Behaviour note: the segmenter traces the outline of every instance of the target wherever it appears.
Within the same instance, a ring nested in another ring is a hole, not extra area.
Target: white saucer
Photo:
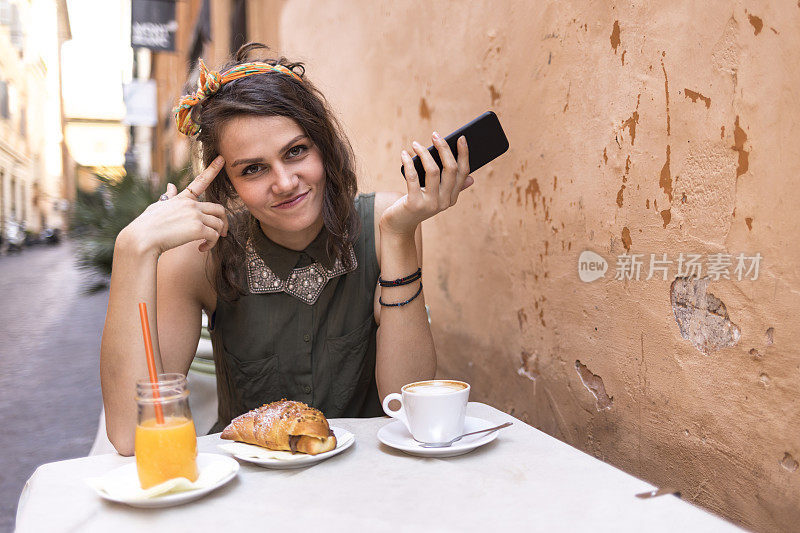
[[[144,498],[145,491],[140,487],[136,465],[135,461],[113,470],[101,478],[94,478],[86,480],[99,496],[107,500],[136,507],[147,508],[156,508],[173,506],[193,501],[226,484],[238,474],[239,464],[231,458],[221,454],[199,453],[197,457],[197,464],[200,475],[197,482],[201,483],[207,475],[213,480],[205,486],[177,492],[173,492],[148,498]],[[102,487],[112,485],[117,489],[112,495],[105,491]],[[190,483],[184,478],[181,483]]]
[[[302,453],[293,454],[287,451],[276,451],[249,444],[234,442],[227,444],[218,445],[219,448],[231,454],[238,459],[271,469],[291,469],[311,466],[343,452],[355,442],[355,434],[343,429],[330,426],[337,440],[337,446],[333,450],[315,455],[310,455]]]
[[[386,445],[411,455],[423,457],[450,457],[464,454],[492,441],[497,437],[498,431],[464,437],[449,447],[439,448],[425,448],[412,438],[403,422],[399,420],[395,420],[381,427],[377,434],[379,441]],[[467,433],[489,428],[498,425],[482,419],[466,416],[465,421],[464,432]]]

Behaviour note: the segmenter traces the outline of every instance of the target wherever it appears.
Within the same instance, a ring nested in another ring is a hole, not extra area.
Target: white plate
[[[386,445],[411,455],[423,457],[450,457],[464,454],[492,441],[497,437],[498,431],[464,437],[449,447],[439,448],[424,448],[413,438],[402,421],[395,420],[381,427],[377,434],[379,441]],[[483,419],[467,416],[465,419],[464,434],[489,428],[497,425]]]
[[[89,483],[98,495],[107,500],[136,507],[149,508],[155,508],[173,506],[193,501],[226,484],[237,475],[239,468],[239,463],[226,455],[207,453],[198,453],[197,464],[201,477],[204,470],[210,466],[214,469],[229,469],[230,473],[207,486],[200,488],[166,494],[146,499],[132,495],[138,492],[143,493],[139,483],[136,463],[132,462],[109,472],[101,479],[120,484],[131,493],[131,497],[115,497],[96,487],[93,483]]]
[[[315,455],[301,454],[303,453],[293,454],[287,451],[279,451],[267,450],[258,446],[241,443],[232,443],[240,450],[251,450],[255,453],[267,453],[279,458],[262,458],[250,456],[246,453],[230,451],[234,449],[230,444],[218,445],[223,450],[231,454],[238,459],[271,469],[291,469],[305,467],[321,462],[342,452],[351,446],[355,441],[355,436],[350,432],[344,429],[330,426],[337,440],[337,446],[333,450]]]

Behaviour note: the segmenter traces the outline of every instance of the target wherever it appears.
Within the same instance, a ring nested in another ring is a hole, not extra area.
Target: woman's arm
[[[466,139],[462,136],[458,142],[458,160],[454,157],[447,143],[435,132],[432,138],[443,163],[441,172],[428,151],[418,143],[414,142],[414,150],[421,158],[425,172],[426,188],[421,187],[410,155],[404,151],[401,156],[405,171],[408,193],[401,197],[387,193],[376,194],[375,216],[378,221],[378,256],[382,280],[392,280],[411,275],[422,265],[422,244],[420,226],[421,222],[456,204],[459,192],[473,184],[469,171]],[[378,323],[376,374],[379,396],[383,397],[392,392],[399,392],[401,386],[407,383],[433,378],[436,371],[436,352],[425,308],[424,293],[420,292],[418,296],[407,304],[399,307],[376,306],[375,316]],[[376,287],[376,300],[381,297],[385,303],[406,302],[420,290],[421,281],[397,287]]]
[[[116,242],[108,307],[102,340],[100,366],[103,397],[106,414],[106,428],[109,439],[121,455],[132,455],[137,414],[135,398],[135,382],[148,376],[138,303],[146,301],[154,351],[159,372],[177,372],[185,374],[194,355],[199,337],[202,305],[196,289],[205,279],[202,273],[203,259],[194,242],[167,252],[159,258],[153,254],[138,249],[131,235],[123,231]],[[190,256],[200,256],[199,260]]]
[[[376,287],[375,300],[375,319],[378,324],[376,374],[379,394],[381,398],[392,392],[399,392],[401,386],[407,383],[433,378],[436,370],[436,354],[425,307],[424,294],[420,295],[410,303],[401,307],[381,308],[379,297],[387,303],[409,300],[419,288],[419,281],[406,286],[387,288]],[[382,278],[387,280],[402,278],[416,271],[422,264],[422,245],[421,226],[410,236],[384,235],[380,228],[379,219],[387,207],[400,199],[401,195],[394,193],[377,193],[375,199],[375,215],[376,245]]]
[[[147,304],[153,347],[159,372],[186,372],[196,349],[200,327],[200,311],[209,299],[210,284],[205,273],[207,252],[227,230],[223,206],[198,201],[192,190],[202,193],[221,167],[212,165],[191,184],[193,188],[176,195],[174,185],[168,188],[169,200],[153,204],[119,234],[115,246],[108,307],[101,346],[100,371],[108,437],[119,453],[130,456],[133,452],[136,421],[135,381],[147,377],[146,361],[138,305],[142,301]]]

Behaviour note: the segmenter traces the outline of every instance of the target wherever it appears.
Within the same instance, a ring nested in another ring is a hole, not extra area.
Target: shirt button
[[[309,385],[305,385],[304,387],[304,391],[306,394],[310,394],[312,390],[312,387]]]
[[[305,334],[303,338],[305,342],[309,342],[310,340],[310,336],[309,334]]]

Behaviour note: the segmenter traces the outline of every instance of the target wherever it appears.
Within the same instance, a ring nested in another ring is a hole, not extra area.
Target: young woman
[[[330,417],[381,416],[380,399],[410,382],[434,377],[437,358],[426,314],[421,280],[422,248],[420,223],[456,203],[459,192],[470,185],[466,139],[459,139],[457,159],[437,132],[431,136],[443,163],[442,172],[421,144],[413,144],[424,165],[426,188],[421,188],[409,152],[400,154],[407,182],[407,195],[388,193],[358,194],[352,150],[323,97],[305,76],[304,65],[281,59],[250,59],[253,54],[264,54],[267,46],[252,42],[242,47],[221,73],[208,71],[202,63],[198,91],[184,98],[175,112],[180,130],[200,141],[205,169],[181,193],[169,184],[166,193],[120,233],[116,242],[109,304],[101,348],[101,377],[108,436],[121,455],[133,454],[136,419],[135,381],[147,376],[137,303],[147,302],[154,349],[160,355],[161,371],[187,373],[200,336],[202,309],[209,315],[217,374],[219,419],[212,432],[221,430],[232,418],[261,404],[283,398],[306,402]]]

